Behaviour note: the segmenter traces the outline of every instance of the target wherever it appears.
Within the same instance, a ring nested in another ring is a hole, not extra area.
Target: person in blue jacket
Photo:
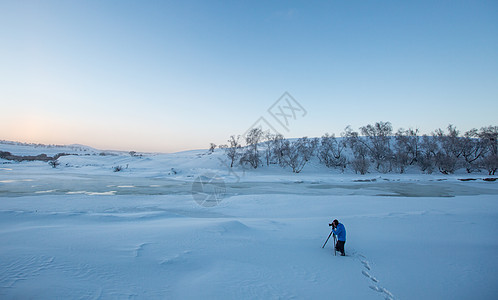
[[[341,252],[341,256],[345,256],[345,252],[344,247],[346,240],[346,230],[343,224],[341,223],[336,219],[328,226],[332,226],[332,230],[337,237],[337,242],[335,246],[336,250],[340,252]]]

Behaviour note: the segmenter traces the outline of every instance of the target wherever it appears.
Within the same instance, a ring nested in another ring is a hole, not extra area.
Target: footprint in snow
[[[363,270],[362,273],[362,274],[368,278],[370,278],[373,282],[377,283],[378,281],[375,277],[371,276],[367,271]]]
[[[361,260],[361,262],[363,265],[367,270],[371,270],[371,268],[368,261],[364,260]]]
[[[371,289],[375,291],[380,293],[384,293],[385,295],[385,299],[388,300],[394,300],[394,296],[386,289],[380,286],[369,286]]]
[[[377,292],[383,292],[383,290],[378,286],[371,286],[373,285],[369,286],[371,289]]]
[[[378,283],[380,281],[372,275],[367,271],[371,271],[370,263],[369,262],[365,256],[361,254],[358,254],[359,259],[363,266],[366,270],[362,270],[362,274],[366,277],[373,281],[374,283]],[[370,285],[369,288],[377,292],[385,294],[384,295],[386,300],[393,300],[395,299],[391,292],[385,288],[381,286],[377,285]]]

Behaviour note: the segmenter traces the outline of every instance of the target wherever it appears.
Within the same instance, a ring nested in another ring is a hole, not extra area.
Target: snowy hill
[[[210,155],[206,149],[169,154],[143,154],[134,156],[124,152],[104,152],[84,146],[64,146],[44,147],[33,145],[0,143],[0,150],[20,155],[72,153],[59,158],[60,165],[54,168],[42,161],[20,162],[0,160],[0,299],[22,298],[183,299],[313,299],[330,297],[348,299],[493,299],[498,291],[495,283],[498,276],[498,228],[495,224],[498,216],[498,182],[481,180],[490,176],[459,173],[453,175],[423,174],[414,170],[405,174],[385,174],[373,172],[364,176],[327,168],[313,159],[298,175],[278,166],[257,168],[227,167],[226,157],[220,148]],[[328,224],[336,217],[347,229],[346,257],[334,256],[332,239],[321,249],[330,231]]]
[[[32,155],[47,154],[48,156],[52,156],[59,153],[68,153],[81,155],[88,154],[92,154],[102,152],[98,150],[87,146],[77,144],[69,145],[55,145],[35,144],[16,142],[0,140],[0,151],[4,151],[9,152],[15,155]]]

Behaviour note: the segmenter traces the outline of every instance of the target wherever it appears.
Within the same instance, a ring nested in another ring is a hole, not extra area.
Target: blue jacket
[[[332,229],[335,235],[337,235],[338,240],[341,241],[346,241],[346,230],[343,224],[341,223],[339,223],[335,229]]]

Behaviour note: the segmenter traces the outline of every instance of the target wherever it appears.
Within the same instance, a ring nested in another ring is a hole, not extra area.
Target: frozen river
[[[294,180],[287,178],[281,180],[272,176],[261,176],[246,182],[242,181],[236,182],[221,179],[225,188],[224,198],[239,195],[295,194],[310,195],[359,195],[413,197],[450,197],[466,195],[497,194],[496,184],[478,179],[467,181],[460,181],[454,177],[447,179],[428,179],[423,176],[402,180],[403,176],[384,178],[357,179],[361,177],[345,176],[344,180],[337,180],[337,176],[326,177],[322,176],[315,180],[308,176],[303,179]],[[192,186],[197,176],[174,179],[162,177],[147,177],[125,176],[114,173],[107,175],[96,175],[66,172],[56,175],[44,173],[36,174],[17,173],[11,169],[4,168],[0,173],[0,197],[10,197],[47,194],[58,195],[86,194],[93,195],[192,195]]]

